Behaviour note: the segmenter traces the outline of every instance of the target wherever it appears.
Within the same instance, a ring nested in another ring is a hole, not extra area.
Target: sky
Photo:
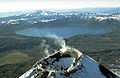
[[[0,0],[0,12],[10,12],[19,11],[28,10],[43,9],[72,9],[81,8],[85,8],[96,7],[94,8],[99,7],[120,7],[120,0]]]

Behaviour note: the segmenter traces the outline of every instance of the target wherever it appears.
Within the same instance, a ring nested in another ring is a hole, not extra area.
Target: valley
[[[32,65],[36,63],[36,61],[40,60],[41,58],[46,56],[45,52],[46,46],[48,49],[50,54],[52,54],[55,50],[60,48],[55,44],[55,43],[54,39],[50,38],[46,37],[48,36],[41,36],[41,32],[44,35],[49,34],[48,30],[51,32],[64,37],[65,40],[67,45],[71,46],[76,48],[85,54],[88,55],[93,58],[108,69],[117,69],[119,72],[120,66],[120,21],[118,16],[120,15],[119,12],[113,13],[112,12],[105,14],[107,13],[97,13],[83,12],[85,13],[77,12],[66,12],[60,13],[48,11],[44,11],[40,10],[33,13],[28,14],[24,14],[17,16],[12,16],[8,17],[0,18],[0,65],[0,78],[17,78],[32,67]]]

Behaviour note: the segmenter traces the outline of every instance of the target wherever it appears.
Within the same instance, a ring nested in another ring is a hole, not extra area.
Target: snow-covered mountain
[[[7,17],[5,18],[1,18],[0,20],[0,24],[19,24],[25,22],[29,23],[30,24],[35,24],[41,22],[47,22],[54,21],[58,19],[63,19],[75,16],[78,17],[80,17],[84,19],[89,19],[93,18],[100,21],[110,19],[112,19],[120,21],[120,13],[119,11],[115,13],[107,12],[109,13],[105,12],[102,12],[104,13],[93,11],[94,10],[88,11],[83,11],[83,12],[80,10],[65,11],[59,12],[55,11],[43,10],[37,10],[39,11],[35,11],[26,13],[20,15]]]
[[[61,48],[59,51],[57,51],[51,55],[49,55],[46,57],[37,62],[31,69],[21,76],[18,78],[120,78],[120,77],[119,77],[112,72],[105,68],[105,67],[101,65],[91,58],[89,56],[85,55],[78,50],[74,48],[67,46],[66,45],[64,41],[65,40],[58,39],[61,41],[59,41]]]
[[[66,17],[76,16],[80,17],[80,16],[84,18],[93,18],[101,20],[112,19],[120,20],[120,12],[116,13],[101,13],[97,12],[97,13],[93,11],[94,12],[89,11],[91,12],[87,12],[75,11],[77,10],[72,11],[68,12],[70,11],[66,12],[58,12],[43,10],[37,10],[39,11],[35,11],[30,13],[24,14],[20,16],[21,18],[28,19],[28,20],[32,19],[37,20],[35,19],[39,20],[37,19],[41,20],[45,20],[56,19],[68,18]]]

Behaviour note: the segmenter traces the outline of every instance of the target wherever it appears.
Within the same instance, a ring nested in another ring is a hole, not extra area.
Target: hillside
[[[36,62],[38,63],[35,63],[31,69],[21,76],[18,78],[120,78],[112,72],[107,69],[101,65],[100,65],[94,60],[87,56],[83,54],[78,50],[74,48],[70,47],[65,44],[62,43],[65,43],[64,40],[57,42],[59,43],[61,47],[60,50],[57,51],[51,55],[47,55],[49,56],[43,58],[39,61]],[[61,40],[60,38],[59,40]]]
[[[15,16],[0,18],[0,78],[17,78],[23,74],[31,68],[37,61],[46,56],[45,51],[47,47],[48,49],[50,54],[51,54],[56,51],[60,48],[55,44],[54,39],[46,37],[39,37],[25,36],[18,34],[16,34],[16,30],[17,31],[29,28],[34,28],[32,27],[39,28],[49,27],[51,28],[55,26],[57,27],[60,26],[68,26],[77,27],[81,26],[90,28],[99,27],[105,28],[109,30],[110,30],[110,32],[102,34],[91,34],[77,35],[67,38],[65,38],[66,44],[72,47],[74,47],[80,51],[94,59],[100,64],[111,70],[119,73],[120,71],[120,22],[119,17],[120,19],[120,14],[118,10],[119,8],[115,9],[113,8],[110,10],[105,11],[105,8],[102,13],[98,12],[101,10],[89,12],[91,11],[84,11],[76,10],[62,11],[60,12],[56,11],[52,11],[40,10]]]

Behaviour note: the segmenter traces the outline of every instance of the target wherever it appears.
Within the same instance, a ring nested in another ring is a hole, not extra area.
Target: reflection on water
[[[22,30],[16,32],[16,34],[19,34],[27,36],[32,36],[41,37],[45,37],[47,35],[51,34],[55,34],[59,36],[61,36],[65,38],[66,38],[77,35],[82,34],[103,34],[109,32],[106,28],[94,28],[82,27],[78,27],[68,26],[64,27],[62,26],[56,27],[58,26],[54,27],[50,27],[38,28],[30,28]]]

